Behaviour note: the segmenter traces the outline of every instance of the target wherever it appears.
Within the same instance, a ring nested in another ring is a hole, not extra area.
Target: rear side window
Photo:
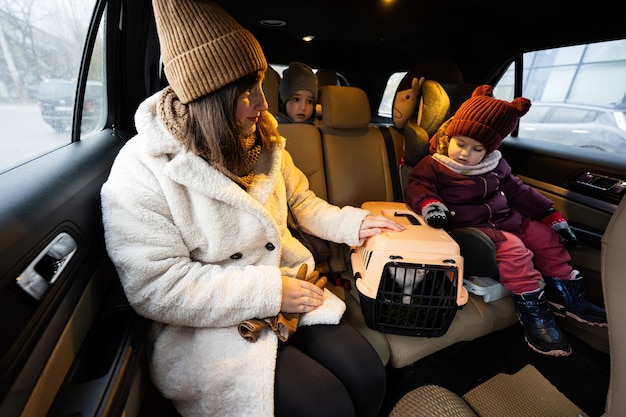
[[[626,124],[625,120],[626,102],[626,40],[611,41],[530,52],[523,54],[522,95],[532,100],[532,105],[527,115],[521,118],[518,136],[520,140],[529,139],[568,146],[623,155],[626,144]],[[514,97],[515,62],[513,63],[495,86],[494,93],[498,98],[510,100]]]
[[[0,137],[0,172],[70,143],[72,139],[72,129],[78,125],[72,118],[76,104],[77,83],[85,39],[96,0],[77,1],[49,1],[37,2],[36,7],[26,8],[22,2],[6,2],[0,17],[0,75],[0,122],[4,130]],[[102,129],[104,125],[106,108],[103,78],[103,45],[101,28],[96,41],[90,67],[84,98],[78,98],[84,103],[80,121],[81,126],[79,136],[81,140]]]
[[[398,85],[403,79],[407,72],[397,72],[392,74],[388,80],[378,109],[378,116],[388,118],[392,118],[392,111],[393,103]]]

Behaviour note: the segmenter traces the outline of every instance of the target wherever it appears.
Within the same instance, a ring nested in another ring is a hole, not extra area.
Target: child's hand
[[[567,245],[579,246],[580,244],[576,236],[571,229],[567,221],[563,220],[562,222],[553,223],[552,228],[557,234],[562,244]]]
[[[439,202],[432,202],[425,205],[422,209],[422,216],[429,226],[436,228],[444,228],[448,225],[451,215],[449,210],[443,203]]]
[[[579,241],[567,222],[558,211],[553,209],[549,210],[547,215],[543,217],[542,222],[552,228],[557,234],[562,244],[567,245],[580,246]]]

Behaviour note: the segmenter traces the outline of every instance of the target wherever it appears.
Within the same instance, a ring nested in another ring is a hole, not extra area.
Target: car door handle
[[[16,283],[27,293],[37,300],[41,300],[63,271],[72,257],[76,253],[77,247],[77,243],[67,232],[61,232],[53,239],[23,271],[16,279]]]
[[[590,172],[587,172],[577,177],[576,182],[579,184],[603,191],[608,191],[617,194],[622,193],[626,188],[626,182],[625,180],[607,176]]]

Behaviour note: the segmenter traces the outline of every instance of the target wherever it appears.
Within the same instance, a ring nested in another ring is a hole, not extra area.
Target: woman
[[[323,238],[355,246],[383,230],[400,231],[402,226],[357,208],[331,206],[308,189],[308,182],[284,149],[285,141],[278,133],[276,120],[269,114],[261,86],[267,63],[257,40],[215,4],[188,0],[154,0],[153,4],[165,70],[170,86],[143,101],[136,114],[137,135],[122,148],[102,189],[102,208],[107,248],[133,309],[155,322],[151,334],[150,369],[153,382],[184,416],[233,415],[376,416],[385,391],[385,370],[375,351],[359,333],[340,320],[346,305],[336,296],[297,276],[303,264],[308,272],[314,269],[312,255],[288,231],[286,224],[288,203],[304,228]],[[261,331],[254,342],[244,339],[237,329],[242,322],[275,317],[279,314],[302,314],[296,332],[284,342],[270,328]]]

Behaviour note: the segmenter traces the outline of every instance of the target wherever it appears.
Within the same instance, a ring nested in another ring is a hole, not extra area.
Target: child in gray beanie
[[[303,63],[297,62],[292,62],[284,72],[279,88],[279,95],[280,101],[277,119],[280,123],[305,123],[314,124],[316,120],[316,106],[318,98],[318,88],[317,79],[311,67]]]

